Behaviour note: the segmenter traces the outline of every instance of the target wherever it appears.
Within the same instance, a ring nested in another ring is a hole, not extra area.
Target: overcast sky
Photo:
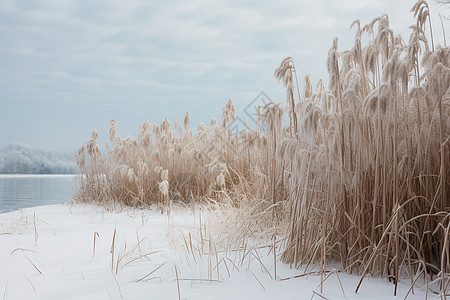
[[[285,101],[284,88],[273,78],[273,72],[285,56],[294,57],[300,78],[310,72],[314,82],[321,77],[327,80],[325,62],[333,37],[338,36],[340,50],[351,48],[354,34],[348,27],[354,19],[361,19],[363,24],[384,13],[389,14],[392,28],[407,40],[413,19],[409,11],[415,0],[289,1],[255,1],[229,0],[217,1],[195,0],[183,1],[105,0],[0,0],[0,147],[13,142],[59,151],[73,151],[89,139],[93,127],[100,132],[102,146],[107,141],[110,118],[117,118],[120,136],[136,135],[139,121],[146,117],[151,122],[159,123],[166,116],[172,121],[189,110],[193,129],[200,122],[209,123],[210,117],[221,118],[221,109],[230,97],[241,112],[262,90],[276,102]],[[443,39],[439,22],[435,21],[434,29],[439,42]],[[442,9],[429,2],[435,14]],[[450,30],[446,21],[447,35]]]

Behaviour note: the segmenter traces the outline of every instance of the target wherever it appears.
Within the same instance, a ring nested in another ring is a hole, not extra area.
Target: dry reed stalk
[[[114,271],[114,261],[115,245],[116,229],[115,227],[114,231],[111,245],[110,254],[111,252],[111,273],[115,272]]]
[[[118,281],[114,273],[112,273],[112,275],[118,288],[121,300],[122,298],[123,300],[123,297],[121,289]]]
[[[38,272],[41,276],[42,274],[42,273],[36,265],[26,256],[25,257],[33,266]]]
[[[35,288],[33,284],[29,278],[26,274],[24,274],[26,278],[30,284],[33,289],[33,290],[35,294],[37,293]]]
[[[321,298],[325,300],[327,300],[329,299],[325,297],[321,294],[315,291],[313,291],[313,294],[311,298],[312,300],[314,297],[314,295],[316,295]]]
[[[118,254],[117,255],[116,264],[116,268],[115,272],[116,276],[118,274],[119,266],[121,262],[124,258],[126,255],[126,248],[127,242],[125,239],[124,247],[120,249]]]
[[[36,217],[34,212],[33,217],[34,232],[35,242],[35,246],[37,246],[37,243],[39,236],[37,229],[36,222]]]
[[[276,238],[274,234],[273,237],[273,252],[274,268],[274,280],[277,280],[277,265],[276,248]]]
[[[261,286],[264,291],[266,290],[264,286],[261,282],[252,271],[250,271],[253,276],[258,282],[260,286]]]
[[[166,261],[160,265],[150,272],[144,276],[137,280],[135,281],[138,282],[144,280],[146,278],[151,275],[167,263],[167,261]]]
[[[99,236],[98,232],[94,232],[93,237],[93,259],[95,256],[96,240],[97,236],[98,238]]]
[[[162,251],[153,251],[148,253],[142,254],[141,254],[135,258],[132,259],[128,261],[121,266],[121,269],[128,265],[129,264],[142,258],[148,258],[146,259],[150,260],[148,257],[149,255],[161,252]]]
[[[5,287],[5,289],[3,295],[3,300],[6,300],[7,299],[8,285],[9,282],[7,280]]]
[[[174,266],[176,275],[177,287],[178,295],[178,299],[181,300],[180,286],[179,285],[178,271],[176,266]]]

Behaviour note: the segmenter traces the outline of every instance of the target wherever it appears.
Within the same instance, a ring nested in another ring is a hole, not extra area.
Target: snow
[[[119,212],[109,212],[96,206],[68,205],[54,205],[30,208],[0,215],[0,297],[8,299],[179,299],[178,290],[182,299],[312,299],[322,299],[315,292],[329,299],[403,299],[409,288],[409,279],[400,281],[398,297],[393,297],[393,284],[379,278],[366,278],[359,293],[353,293],[360,277],[343,273],[331,273],[320,292],[320,275],[312,275],[286,280],[280,280],[302,274],[302,270],[292,269],[281,262],[277,263],[277,280],[272,279],[274,272],[273,254],[267,246],[249,243],[239,251],[224,251],[215,240],[214,231],[207,229],[211,220],[205,211],[186,209],[174,209],[169,218],[155,209],[149,210],[130,209]],[[407,299],[425,299],[425,292],[415,287],[415,295],[410,294]],[[207,250],[210,245],[218,254]],[[339,279],[345,292],[344,296]]]

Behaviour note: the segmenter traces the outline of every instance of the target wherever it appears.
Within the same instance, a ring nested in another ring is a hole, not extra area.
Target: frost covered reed
[[[327,61],[329,76],[329,91],[325,91],[320,82],[315,93],[311,93],[310,81],[307,76],[304,98],[296,104],[299,120],[299,139],[283,138],[278,149],[278,159],[292,164],[292,171],[286,176],[285,187],[288,191],[289,220],[290,224],[282,260],[295,266],[304,265],[308,268],[318,263],[324,273],[329,259],[340,261],[344,270],[362,275],[357,291],[365,275],[382,276],[395,283],[394,294],[401,274],[407,274],[412,283],[420,273],[430,282],[434,280],[439,289],[448,292],[450,265],[449,254],[450,202],[449,198],[450,154],[449,148],[450,132],[450,47],[434,46],[432,34],[424,24],[429,22],[429,11],[426,1],[418,1],[412,9],[417,19],[417,25],[411,26],[412,33],[407,43],[390,28],[388,15],[382,15],[363,27],[358,20],[351,25],[357,30],[353,49],[338,51],[338,39],[333,40]],[[367,45],[363,46],[360,39],[366,34]],[[427,37],[432,40],[431,49]]]
[[[195,135],[190,128],[189,113],[185,114],[183,124],[178,118],[172,129],[168,120],[164,119],[160,125],[150,123],[146,120],[140,123],[138,137],[134,139],[130,137],[120,138],[118,124],[114,118],[110,123],[110,141],[107,145],[106,159],[103,157],[97,144],[98,134],[94,128],[91,138],[86,145],[80,148],[76,158],[79,169],[84,176],[80,178],[80,189],[74,197],[77,201],[100,204],[112,208],[122,205],[137,207],[146,207],[153,204],[164,206],[176,201],[190,203],[206,202],[224,193],[245,196],[246,190],[250,194],[251,185],[264,186],[264,177],[260,169],[267,161],[267,157],[259,155],[264,153],[267,145],[266,138],[261,129],[247,129],[236,136],[228,126],[235,118],[235,108],[230,98],[223,110],[223,119],[220,123],[212,118],[210,126],[200,124]],[[241,151],[246,153],[241,156],[237,155]],[[242,199],[236,199],[236,205]]]
[[[137,139],[119,137],[116,120],[111,121],[107,158],[103,158],[96,143],[98,134],[95,130],[86,146],[81,148],[77,156],[77,163],[83,175],[75,200],[113,207],[120,205],[142,207],[154,204],[166,206],[173,201],[188,203],[214,203],[220,207],[252,211],[248,222],[256,230],[282,240],[280,260],[295,267],[303,265],[307,272],[318,266],[324,276],[329,260],[339,261],[345,271],[362,275],[356,291],[366,275],[381,276],[394,282],[394,295],[400,278],[409,278],[412,290],[419,276],[424,278],[428,288],[435,288],[443,295],[449,292],[450,270],[450,48],[434,44],[428,4],[421,0],[411,9],[417,21],[407,42],[390,28],[388,15],[382,15],[363,26],[358,19],[350,27],[356,31],[354,46],[349,50],[339,51],[337,37],[333,41],[326,63],[329,75],[329,88],[320,80],[314,88],[309,75],[305,76],[303,91],[299,86],[293,57],[284,59],[274,75],[287,89],[286,103],[270,103],[258,109],[259,125],[234,134],[229,127],[237,116],[231,98],[223,109],[222,122],[212,119],[209,126],[202,123],[193,134],[187,112],[182,125],[179,118],[172,129],[167,118],[159,125],[142,121]],[[290,126],[282,126],[286,111]],[[235,233],[241,236],[253,231],[245,225],[245,233]],[[252,222],[251,215],[258,216],[258,221]]]

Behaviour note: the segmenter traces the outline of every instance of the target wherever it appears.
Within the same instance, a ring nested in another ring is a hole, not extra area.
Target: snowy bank
[[[329,299],[403,299],[411,283],[405,279],[400,282],[398,296],[393,298],[393,285],[380,278],[366,278],[358,295],[353,292],[360,277],[342,273],[332,273],[324,283],[322,293],[320,286],[321,276],[315,274],[293,278],[302,274],[302,270],[291,269],[282,263],[277,263],[277,280],[273,280],[274,272],[273,254],[268,247],[246,244],[238,251],[220,249],[220,244],[214,241],[214,232],[208,231],[208,213],[186,209],[173,210],[170,219],[156,210],[128,210],[120,212],[108,212],[95,206],[83,206],[54,205],[26,209],[0,215],[0,292],[3,299],[180,299],[310,299],[322,299],[319,294]],[[415,287],[414,294],[409,294],[408,299],[425,299],[425,292]]]

